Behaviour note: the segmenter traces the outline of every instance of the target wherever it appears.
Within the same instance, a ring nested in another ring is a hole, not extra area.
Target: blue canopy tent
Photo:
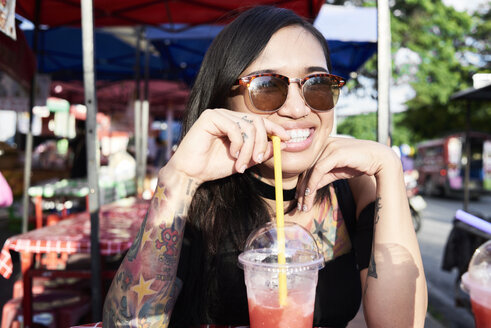
[[[327,5],[323,4],[314,24],[326,38],[331,54],[333,73],[349,79],[352,72],[356,72],[377,50],[377,13],[376,8],[365,8]],[[220,25],[208,25],[192,26],[184,24],[165,24],[158,27],[146,27],[145,36],[161,54],[164,75],[166,79],[182,81],[191,86],[197,74],[206,51],[217,34],[224,28]]]
[[[44,30],[40,30],[39,36],[37,56],[38,72],[50,74],[52,79],[60,81],[83,80],[82,32],[80,28],[68,27],[60,27]],[[99,30],[95,30],[94,37],[94,41],[96,50],[95,55],[95,69],[99,80],[118,80],[133,79],[135,75],[135,47],[121,40],[113,34]],[[149,66],[150,78],[162,78],[164,74],[162,63],[159,57],[151,54],[149,60]],[[24,33],[29,44],[32,48],[34,30],[25,30]],[[144,67],[144,57],[140,56],[140,66]]]
[[[92,287],[93,294],[92,301],[93,319],[100,319],[101,305],[101,284],[97,277],[100,273],[100,254],[98,244],[98,214],[99,210],[98,199],[98,175],[96,161],[96,144],[95,140],[97,103],[95,95],[95,76],[94,41],[94,26],[107,26],[126,25],[135,26],[143,24],[158,24],[168,22],[185,22],[196,25],[214,21],[225,13],[235,10],[239,11],[249,5],[263,3],[258,0],[236,0],[216,1],[212,4],[205,1],[152,1],[144,3],[140,1],[79,1],[17,0],[17,13],[33,22],[35,26],[36,34],[33,48],[34,52],[38,52],[37,37],[40,24],[45,24],[49,26],[74,25],[81,23],[83,44],[82,50],[84,72],[83,76],[87,111],[88,177],[90,189],[91,243]],[[314,18],[324,0],[283,0],[277,2],[278,5],[291,8],[303,16]],[[26,156],[24,192],[23,231],[27,231],[27,189],[30,183],[31,165],[30,159],[32,151],[32,135],[30,124],[27,136]],[[28,328],[33,325],[30,316],[32,304],[24,304],[24,326]],[[35,78],[32,85],[31,90],[35,90]],[[139,106],[135,106],[135,113],[139,112]],[[32,118],[32,93],[30,110]],[[135,128],[139,125],[135,118]],[[137,179],[143,181],[142,176]]]
[[[126,109],[127,103],[132,97],[128,94],[136,92],[135,67],[137,62],[135,45],[124,41],[117,35],[103,29],[95,29],[94,38],[96,50],[95,55],[95,70],[98,77],[97,88],[99,111],[110,112]],[[39,36],[37,58],[37,72],[51,75],[51,80],[57,84],[63,86],[62,91],[51,95],[61,97],[71,102],[78,103],[84,103],[83,75],[82,36],[80,28],[68,27],[60,27],[40,31]],[[164,67],[163,62],[157,52],[149,52],[148,66],[149,92],[152,93],[153,109],[162,112],[162,105],[168,100],[176,104],[176,100],[182,108],[184,101],[181,93],[187,90],[187,85],[166,81],[165,76],[169,76]],[[27,41],[31,46],[33,39],[33,30],[25,30]],[[141,67],[145,67],[145,57],[140,55],[139,62]],[[110,90],[123,89],[127,91],[123,96],[120,92],[108,92]],[[162,86],[168,86],[168,90],[164,90]],[[143,89],[143,83],[140,83],[140,88]],[[157,91],[160,97],[154,96]]]
[[[189,85],[193,83],[201,65],[204,55],[214,38],[224,27],[220,25],[202,25],[190,27],[185,24],[166,24],[159,27],[147,27],[145,33],[146,37],[161,54],[161,58],[165,73],[164,77],[171,80],[181,80],[185,82]]]
[[[323,5],[314,23],[325,37],[330,49],[333,73],[348,79],[351,73],[356,71],[377,51],[377,32],[376,27],[377,15],[376,8],[369,8]],[[146,37],[161,54],[161,58],[164,69],[164,78],[174,80],[181,80],[191,85],[198,72],[205,53],[214,38],[224,26],[218,25],[212,25],[188,26],[184,24],[166,24],[159,27],[147,27],[145,33]]]
[[[376,51],[377,47],[377,43],[365,42],[356,42],[333,40],[328,40],[328,44],[331,54],[331,60],[333,68],[333,74],[341,76],[349,80],[351,72],[356,72]]]
[[[347,79],[349,78],[351,72],[356,72],[377,50],[377,11],[376,7],[370,8],[327,5],[325,4],[321,9],[313,25],[326,37],[330,50],[333,69],[333,74],[340,75]]]

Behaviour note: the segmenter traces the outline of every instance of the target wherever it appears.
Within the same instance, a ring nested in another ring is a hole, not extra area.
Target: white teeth
[[[295,129],[293,130],[287,130],[287,132],[290,136],[290,140],[287,142],[292,143],[297,142],[301,142],[305,140],[309,137],[310,133],[310,129]]]

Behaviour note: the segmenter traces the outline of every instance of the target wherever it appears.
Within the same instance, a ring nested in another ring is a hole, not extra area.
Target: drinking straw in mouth
[[[284,266],[286,262],[285,257],[285,245],[284,222],[283,192],[282,181],[281,147],[281,139],[277,136],[272,136],[274,161],[275,192],[276,204],[276,215],[278,252],[278,263],[280,266]],[[278,277],[279,281],[279,302],[280,306],[285,306],[286,304],[287,295],[286,272],[281,270]]]

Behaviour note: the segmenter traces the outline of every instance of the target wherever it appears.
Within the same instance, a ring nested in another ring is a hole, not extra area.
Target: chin
[[[290,154],[283,152],[282,155],[282,167],[283,177],[292,176],[297,176],[303,173],[309,169],[312,165],[313,160],[309,160],[309,156],[301,156]],[[273,158],[272,158],[259,166],[264,175],[265,171],[269,171],[273,176],[274,164]]]

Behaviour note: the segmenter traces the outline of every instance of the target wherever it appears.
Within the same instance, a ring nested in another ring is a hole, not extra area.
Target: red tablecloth
[[[12,260],[9,250],[31,253],[46,253],[51,252],[72,254],[77,253],[90,253],[90,214],[86,212],[75,215],[71,219],[62,220],[57,224],[14,236],[6,240],[0,255],[0,274],[7,279],[11,276],[13,268]],[[119,253],[129,249],[138,231],[149,206],[149,201],[133,198],[124,199],[102,206],[100,210],[100,251],[102,255],[110,255]]]
[[[97,322],[99,323],[83,324],[85,325],[74,326],[70,328],[102,328],[103,326],[102,327],[102,322]]]

